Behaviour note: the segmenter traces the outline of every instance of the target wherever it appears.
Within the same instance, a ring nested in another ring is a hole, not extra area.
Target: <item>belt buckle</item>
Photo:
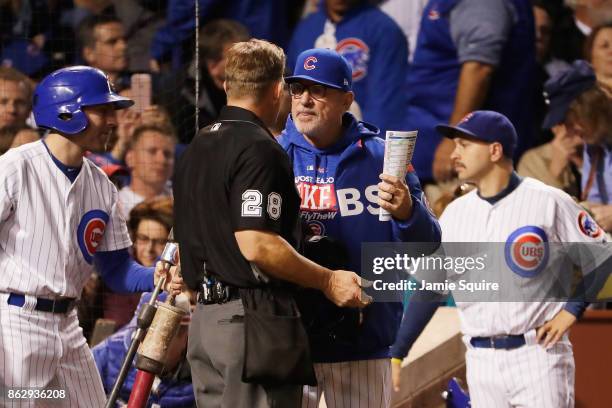
[[[499,335],[495,336],[492,336],[489,338],[490,342],[490,347],[496,349],[497,349],[497,341],[499,340],[503,341],[503,340],[508,338],[508,336],[506,335]]]

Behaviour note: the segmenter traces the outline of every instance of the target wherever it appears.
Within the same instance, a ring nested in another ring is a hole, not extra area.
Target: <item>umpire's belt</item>
[[[67,298],[56,300],[41,298],[36,298],[36,303],[34,310],[53,313],[64,314],[71,310],[75,303],[75,299]],[[7,303],[14,306],[23,307],[25,303],[25,296],[21,294],[10,293],[8,298]]]
[[[525,345],[526,343],[524,335],[502,335],[504,336],[482,337],[473,337],[470,339],[470,343],[473,347],[480,348],[507,349],[513,349],[521,347]]]
[[[222,282],[209,278],[200,284],[197,296],[197,301],[201,304],[207,305],[208,304],[223,304],[240,298],[239,290],[235,287],[227,285]]]

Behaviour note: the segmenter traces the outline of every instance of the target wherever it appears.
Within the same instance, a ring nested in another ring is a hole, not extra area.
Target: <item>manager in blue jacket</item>
[[[384,144],[376,127],[367,123],[359,122],[347,111],[353,100],[351,70],[347,61],[335,51],[324,49],[308,49],[298,56],[293,76],[287,78],[292,99],[292,110],[284,131],[278,139],[292,160],[296,183],[302,199],[301,217],[317,235],[330,236],[341,242],[348,251],[348,269],[360,271],[361,243],[366,242],[439,242],[441,235],[437,221],[428,209],[416,174],[412,170],[402,179],[380,174],[383,168]],[[398,302],[376,302],[365,309],[359,334],[349,342],[336,340],[331,336],[312,350],[318,387],[305,386],[303,406],[316,406],[322,394],[326,393],[326,401],[335,401],[335,407],[355,406],[389,407],[391,397],[389,347],[393,344],[402,316],[402,304]],[[391,212],[392,220],[385,222],[378,221],[379,206]]]

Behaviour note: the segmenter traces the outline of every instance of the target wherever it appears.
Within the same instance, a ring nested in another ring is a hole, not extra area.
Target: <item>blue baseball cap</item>
[[[290,83],[302,79],[307,80],[329,87],[345,91],[351,91],[352,87],[352,71],[350,66],[345,58],[335,51],[329,49],[317,48],[302,51],[297,58],[294,70],[293,75],[285,78],[285,82]]]
[[[571,104],[578,96],[596,85],[596,76],[591,66],[587,61],[581,60],[576,60],[569,68],[550,78],[544,85],[544,94],[548,107],[548,112],[542,124],[542,128],[548,129],[563,122]]]
[[[513,125],[507,117],[495,111],[480,110],[469,113],[455,126],[441,125],[436,125],[436,131],[443,136],[451,139],[458,137],[465,136],[490,143],[497,142],[501,144],[503,148],[503,152],[506,157],[512,158],[515,149],[517,144],[517,134]]]

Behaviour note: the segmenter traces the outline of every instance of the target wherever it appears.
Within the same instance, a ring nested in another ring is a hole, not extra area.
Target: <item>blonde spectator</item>
[[[173,128],[151,125],[145,125],[135,129],[125,157],[126,164],[131,174],[131,181],[129,185],[122,188],[119,192],[119,201],[122,213],[126,219],[134,206],[145,200],[160,197],[167,197],[172,195],[170,180],[173,174],[176,138]]]

